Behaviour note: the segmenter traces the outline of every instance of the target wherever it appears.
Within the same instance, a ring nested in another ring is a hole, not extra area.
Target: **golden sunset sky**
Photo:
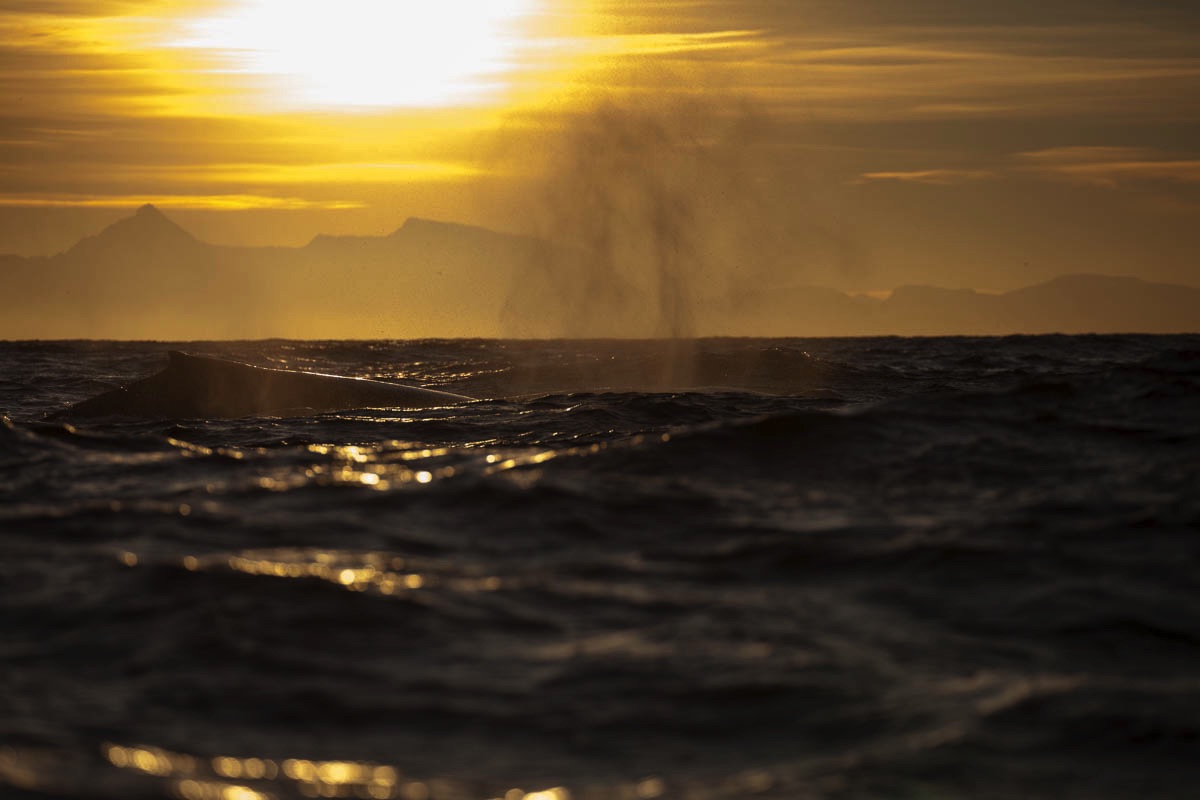
[[[542,201],[546,157],[598,103],[619,113],[730,119],[745,129],[719,146],[753,156],[722,156],[726,216],[771,217],[763,231],[797,272],[796,281],[867,292],[913,282],[1001,291],[1074,271],[1200,284],[1200,5],[1158,0],[1012,0],[1001,3],[966,0],[443,0],[423,3],[394,0],[7,0],[0,19],[0,253],[52,254],[150,201],[206,242],[302,245],[318,233],[386,234],[412,215],[532,233],[530,207]],[[701,149],[711,124],[671,129]]]

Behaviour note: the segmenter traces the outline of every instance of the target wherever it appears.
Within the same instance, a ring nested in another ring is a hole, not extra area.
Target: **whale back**
[[[373,380],[259,367],[233,361],[169,351],[167,368],[151,376],[77,404],[56,416],[71,417],[126,416],[169,418],[229,418],[267,414],[288,410],[314,412],[354,408],[423,408],[469,402],[472,398],[445,392]]]

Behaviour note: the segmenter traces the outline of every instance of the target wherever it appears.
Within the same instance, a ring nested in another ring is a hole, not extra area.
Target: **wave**
[[[180,796],[242,787],[283,799],[316,793],[499,797],[562,785],[574,797],[916,796],[1189,796],[1199,688],[1191,673],[1200,621],[1193,571],[1200,523],[1200,420],[1196,418],[1200,341],[1195,337],[1030,337],[1009,339],[721,340],[695,342],[693,383],[662,383],[670,342],[212,342],[213,355],[354,374],[410,378],[493,399],[459,408],[209,420],[105,421],[74,427],[40,421],[44,411],[157,368],[170,344],[0,344],[12,382],[0,388],[0,568],[6,624],[0,781],[46,796]]]

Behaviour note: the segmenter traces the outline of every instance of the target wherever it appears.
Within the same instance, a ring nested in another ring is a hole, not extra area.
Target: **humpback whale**
[[[475,399],[462,395],[375,380],[253,366],[238,362],[171,351],[167,367],[156,374],[81,402],[55,414],[51,418],[77,418],[111,416],[171,418],[231,418],[289,411],[317,412],[356,408],[391,408],[412,409],[461,404]]]

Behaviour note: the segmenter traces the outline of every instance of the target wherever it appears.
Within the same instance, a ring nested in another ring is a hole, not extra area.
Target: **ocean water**
[[[0,798],[166,798],[228,800],[305,797],[546,800],[684,798],[1193,798],[1200,778],[1200,336],[1053,336],[979,339],[712,340],[692,342],[525,342],[503,341],[167,343],[0,342]],[[466,406],[413,412],[364,410],[292,418],[43,421],[44,414],[161,368],[169,348],[285,367],[413,381],[482,398]]]

